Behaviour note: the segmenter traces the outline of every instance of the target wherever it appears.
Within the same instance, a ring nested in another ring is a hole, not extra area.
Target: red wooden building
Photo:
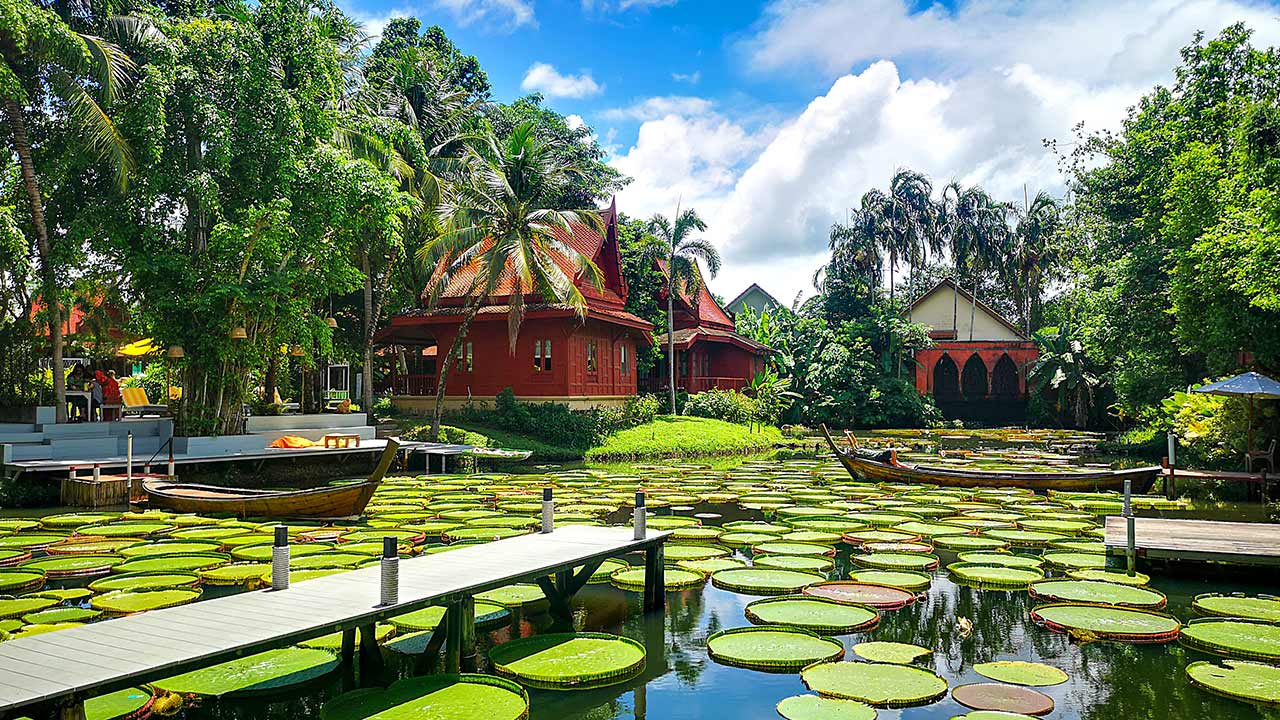
[[[986,420],[1006,420],[1024,415],[1027,398],[1027,367],[1039,356],[1036,346],[1018,327],[995,310],[949,280],[943,280],[911,305],[911,320],[929,326],[935,346],[916,352],[915,386],[921,394],[931,395],[946,417]]]
[[[734,320],[716,301],[702,282],[697,293],[685,292],[676,294],[673,317],[677,388],[692,394],[710,389],[739,390],[747,386],[755,375],[764,369],[765,361],[771,350],[763,345],[736,333]],[[658,348],[664,356],[642,385],[643,389],[657,392],[668,389],[669,364],[664,358],[669,344],[667,334],[663,331],[658,338]],[[665,275],[667,271],[665,263],[658,262],[658,267]],[[665,307],[665,296],[660,303]]]
[[[475,317],[446,385],[445,407],[455,407],[472,400],[487,401],[509,386],[523,400],[561,402],[577,408],[621,403],[637,393],[636,347],[652,342],[652,324],[624,310],[628,289],[620,268],[615,206],[601,212],[605,233],[575,223],[572,235],[557,231],[557,238],[595,261],[605,280],[599,290],[578,275],[570,258],[556,258],[561,267],[575,282],[588,302],[585,318],[579,317],[569,305],[549,304],[539,295],[525,295],[526,311],[513,355],[508,339],[508,313],[511,294],[517,287],[514,274],[509,267],[497,289]],[[420,308],[395,317],[375,337],[390,365],[376,384],[380,392],[392,392],[396,406],[407,412],[426,412],[433,408],[437,377],[436,362],[447,354],[462,321],[461,311],[469,278],[465,272],[454,278],[433,309]]]

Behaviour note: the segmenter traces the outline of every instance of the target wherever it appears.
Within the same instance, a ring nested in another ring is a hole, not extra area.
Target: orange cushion
[[[269,447],[276,448],[304,448],[315,447],[321,444],[300,436],[282,436],[270,444]]]

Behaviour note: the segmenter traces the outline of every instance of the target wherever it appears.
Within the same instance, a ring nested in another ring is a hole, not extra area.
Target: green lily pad
[[[931,583],[931,577],[923,573],[908,571],[876,570],[857,570],[850,572],[850,579],[858,582],[893,586],[912,591],[920,591],[928,588]]]
[[[1241,594],[1226,595],[1218,594],[1203,594],[1196,597],[1193,602],[1193,608],[1201,615],[1221,617],[1234,617],[1261,620],[1272,622],[1280,622],[1280,598],[1269,596],[1248,597]]]
[[[707,638],[708,653],[713,660],[726,665],[776,672],[793,672],[817,662],[842,659],[845,653],[844,646],[837,640],[796,628],[778,627],[745,627],[718,631]]]
[[[1129,607],[1158,609],[1165,606],[1167,599],[1162,593],[1148,588],[1087,580],[1053,579],[1035,582],[1028,588],[1032,597],[1057,602],[1090,603]]]
[[[130,688],[124,690],[93,698],[87,699],[84,703],[84,708],[86,720],[117,720],[133,716],[145,707],[152,701],[152,693],[148,690],[140,688]]]
[[[1067,633],[1087,639],[1104,639],[1144,643],[1168,642],[1178,637],[1181,625],[1176,618],[1144,610],[1109,606],[1074,604],[1052,604],[1037,607],[1032,612],[1032,619],[1055,631]]]
[[[67,540],[67,535],[43,533],[20,534],[0,536],[0,549],[20,549],[32,550],[42,548]]]
[[[89,576],[109,573],[113,567],[122,563],[123,559],[117,555],[69,555],[65,556],[52,556],[30,561],[19,567],[45,573],[47,578],[52,579]]]
[[[719,557],[705,560],[690,561],[686,560],[677,562],[676,567],[706,576],[725,569],[746,567],[746,563],[740,559],[729,557]]]
[[[1223,660],[1220,664],[1206,661],[1194,662],[1187,666],[1186,673],[1192,684],[1215,694],[1250,702],[1271,705],[1280,705],[1280,666],[1237,660]]]
[[[778,714],[785,720],[875,720],[877,713],[875,709],[858,701],[844,699],[826,698],[814,695],[799,695],[783,699],[776,707]]]
[[[1140,573],[1135,573],[1131,575],[1124,571],[1100,569],[1083,569],[1066,572],[1068,578],[1080,580],[1094,580],[1134,586],[1147,586],[1150,582],[1150,576]]]
[[[0,593],[7,594],[37,589],[44,585],[46,576],[44,572],[32,569],[27,570],[17,569],[5,569],[0,571]]]
[[[261,579],[264,574],[269,575],[273,569],[271,563],[236,563],[199,571],[199,575],[204,583],[211,585],[217,585],[230,586],[241,585],[253,588],[261,584]]]
[[[696,561],[728,556],[731,552],[724,548],[710,546],[667,544],[664,549],[664,558],[667,563],[673,564],[683,560]]]
[[[58,604],[59,600],[52,598],[25,597],[21,598],[0,598],[0,619],[16,618],[46,609]]]
[[[495,671],[499,674],[517,679],[526,686],[549,689],[584,689],[608,686],[624,682],[643,671],[645,664],[645,650],[641,644],[631,639],[602,633],[553,633],[514,640],[494,647],[488,654]]]
[[[767,541],[753,546],[753,552],[761,554],[803,556],[821,556],[832,555],[836,552],[834,547],[815,543],[795,542],[777,540]]]
[[[155,543],[144,543],[127,546],[118,551],[120,555],[130,559],[163,555],[187,554],[218,551],[221,546],[220,543],[191,540],[173,540]]]
[[[480,593],[475,596],[477,600],[483,600],[510,608],[514,608],[528,606],[546,602],[547,598],[539,586],[531,584],[515,584]]]
[[[324,650],[330,652],[337,652],[341,650],[343,633],[339,631],[298,643],[299,647],[311,649]],[[395,634],[395,627],[389,624],[380,623],[375,626],[374,634],[376,643],[380,645]],[[362,641],[362,634],[358,632],[355,635],[355,644],[358,649]]]
[[[175,529],[176,525],[160,522],[125,521],[105,524],[84,526],[77,529],[77,534],[89,536],[106,537],[149,537],[164,534]]]
[[[956,555],[961,562],[979,565],[987,565],[1033,569],[1040,569],[1043,565],[1043,561],[1038,557],[1027,555],[1004,552],[963,552]]]
[[[676,567],[666,567],[663,571],[663,579],[664,589],[670,591],[686,589],[700,586],[706,581],[706,576],[702,573]],[[632,592],[639,592],[644,589],[646,572],[645,568],[641,567],[632,568],[619,570],[612,574],[610,581],[615,587]]]
[[[756,625],[775,625],[795,627],[822,634],[840,635],[869,630],[879,624],[880,614],[876,609],[864,605],[848,604],[818,597],[800,595],[767,598],[749,603],[745,609],[746,618]]]
[[[102,615],[102,611],[73,607],[52,607],[47,609],[27,614],[22,617],[23,622],[29,624],[53,624],[71,622],[83,623],[93,620]]]
[[[792,570],[814,573],[824,572],[834,567],[834,560],[824,556],[796,555],[760,555],[753,558],[753,567]]]
[[[741,593],[761,595],[779,595],[795,593],[816,582],[821,582],[826,579],[817,574],[797,571],[761,568],[740,568],[718,571],[711,576],[712,584],[719,588]]]
[[[853,563],[861,567],[888,570],[901,570],[919,572],[932,570],[937,568],[939,563],[938,557],[928,553],[891,553],[880,552],[861,555],[854,555],[851,559]]]
[[[871,662],[897,664],[909,664],[922,657],[931,655],[932,651],[926,648],[910,644],[880,641],[873,641],[855,644],[852,649],[855,655]]]
[[[154,685],[167,692],[210,697],[243,696],[276,692],[321,678],[338,669],[341,663],[335,655],[324,650],[299,648],[284,648],[269,651],[158,681]]]
[[[113,614],[129,614],[181,605],[197,600],[201,595],[201,590],[197,588],[174,588],[176,589],[140,591],[121,590],[94,597],[90,600],[91,607]]]
[[[114,567],[113,572],[120,574],[127,574],[157,572],[195,572],[212,568],[227,564],[229,560],[229,555],[218,553],[201,553],[197,554],[152,557],[126,561]]]
[[[528,696],[520,686],[508,680],[491,676],[462,674],[458,675],[438,675],[403,679],[384,689],[363,689],[344,694],[325,704],[320,713],[321,720],[434,720],[521,720],[526,717],[529,709]]]
[[[871,662],[835,662],[814,665],[803,669],[801,676],[807,687],[823,696],[855,700],[875,706],[900,707],[926,704],[944,696],[949,688],[947,682],[930,670],[912,666]]]
[[[958,583],[984,589],[1022,590],[1028,587],[1031,583],[1044,578],[1044,572],[1037,568],[1015,567],[975,564],[964,562],[949,564],[947,569]]]
[[[1040,663],[1021,661],[995,661],[975,665],[973,669],[979,674],[993,680],[1016,685],[1035,686],[1049,686],[1061,684],[1068,680],[1068,675],[1058,668]]]
[[[1280,625],[1251,620],[1223,618],[1202,618],[1191,621],[1182,631],[1181,640],[1188,647],[1230,657],[1268,661],[1280,661]]]
[[[128,573],[130,574],[115,575],[93,581],[89,585],[90,590],[103,593],[119,590],[150,590],[180,587],[193,587],[200,584],[201,579],[197,574],[183,573]]]

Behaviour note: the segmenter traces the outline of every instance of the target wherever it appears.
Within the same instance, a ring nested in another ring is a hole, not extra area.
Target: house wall
[[[934,395],[934,370],[944,355],[948,355],[961,373],[972,356],[976,354],[983,362],[987,376],[988,397],[991,396],[994,369],[1002,356],[1007,354],[1018,370],[1018,395],[1025,399],[1027,392],[1027,366],[1038,358],[1038,350],[1033,342],[1020,340],[1015,342],[978,341],[940,342],[933,347],[916,352],[917,369],[915,375],[915,385],[920,394]]]
[[[969,301],[949,287],[944,285],[927,297],[913,308],[910,318],[915,322],[930,326],[934,331],[949,331],[953,329],[953,308],[955,315],[955,339],[967,341],[970,339],[970,319],[972,310]],[[972,341],[1021,341],[1022,337],[978,306],[974,314]]]

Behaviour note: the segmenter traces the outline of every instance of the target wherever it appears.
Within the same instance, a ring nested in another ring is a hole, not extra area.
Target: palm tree
[[[659,259],[666,265],[667,333],[667,351],[670,407],[673,415],[677,413],[673,314],[675,292],[694,296],[701,291],[703,280],[698,264],[698,259],[705,263],[712,279],[719,273],[721,259],[715,247],[704,238],[694,237],[694,232],[706,231],[706,225],[693,207],[680,212],[678,205],[674,223],[661,214],[654,215],[649,222],[649,231],[661,242],[649,244],[645,250],[646,264]]]
[[[64,341],[58,273],[54,263],[29,128],[47,122],[69,121],[79,127],[78,139],[85,154],[105,161],[114,171],[118,185],[123,190],[135,165],[128,144],[99,102],[110,104],[129,82],[135,65],[115,44],[93,35],[78,32],[43,3],[20,0],[0,3],[0,102],[18,160],[40,261],[41,293],[46,315],[52,358],[54,393],[58,423],[66,420],[65,376],[62,371]]]
[[[928,247],[941,249],[938,240],[935,205],[932,199],[932,186],[927,177],[918,172],[907,169],[898,169],[891,180],[888,193],[873,189],[862,196],[861,205],[863,211],[872,214],[881,244],[890,257],[890,299],[895,300],[895,279],[896,265],[900,255],[906,256],[913,276],[915,268],[922,260]]]
[[[1060,223],[1061,205],[1045,191],[1039,191],[1033,201],[1027,201],[1024,193],[1024,207],[1016,212],[1016,223],[1013,235],[1015,240],[1011,255],[1008,269],[1013,276],[1011,284],[1015,287],[1023,314],[1026,334],[1030,336],[1033,328],[1038,324],[1043,286],[1051,269],[1057,266],[1059,258],[1054,238]]]
[[[1009,229],[1005,221],[1007,206],[994,200],[980,187],[963,188],[955,181],[945,188],[943,193],[947,208],[947,222],[952,258],[958,282],[967,272],[973,279],[969,340],[973,341],[973,328],[976,317],[976,302],[979,288],[978,281],[983,271],[999,264],[997,260],[1005,247]],[[957,328],[955,303],[953,299],[953,328]]]
[[[554,210],[546,206],[572,179],[577,169],[567,164],[556,145],[538,138],[532,121],[517,125],[504,141],[489,132],[468,147],[461,160],[466,177],[446,193],[438,210],[443,222],[442,232],[424,244],[418,252],[419,259],[437,268],[427,288],[432,306],[455,279],[466,277],[464,315],[448,352],[437,369],[438,379],[431,434],[438,438],[447,378],[471,323],[483,302],[494,293],[503,277],[510,277],[513,285],[509,298],[508,327],[510,350],[514,354],[528,294],[540,294],[548,301],[570,305],[583,318],[588,306],[574,279],[562,270],[556,256],[570,260],[582,278],[598,289],[603,284],[602,273],[592,260],[558,238],[557,233],[572,235],[572,224],[577,223],[600,229],[601,221],[596,210]]]
[[[883,262],[876,234],[877,220],[874,214],[858,208],[853,210],[847,224],[833,224],[828,242],[832,253],[831,263],[815,273],[814,284],[821,289],[829,279],[848,276],[861,282],[868,292],[868,304],[873,303],[882,278]]]

